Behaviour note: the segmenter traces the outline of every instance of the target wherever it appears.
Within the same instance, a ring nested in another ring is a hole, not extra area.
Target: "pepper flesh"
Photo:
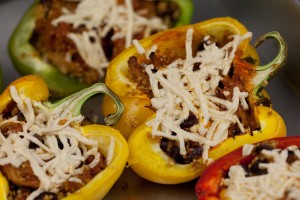
[[[144,123],[155,117],[154,111],[150,109],[150,100],[147,96],[137,89],[135,81],[130,77],[127,62],[130,56],[140,57],[135,48],[133,47],[127,49],[111,62],[107,72],[105,83],[118,95],[125,106],[125,110],[123,115],[116,127],[125,137],[129,137],[128,141],[130,152],[128,161],[131,168],[139,175],[148,180],[159,183],[168,184],[175,184],[185,182],[193,179],[199,176],[206,167],[200,159],[190,164],[181,165],[176,163],[165,154],[160,148],[160,140],[151,136],[151,128]],[[230,33],[243,35],[248,32],[246,28],[236,20],[231,18],[216,18],[193,25],[186,26],[160,33],[140,41],[140,43],[145,49],[149,49],[154,44],[158,46],[158,53],[165,52],[173,59],[178,58],[183,58],[185,54],[185,35],[188,28],[194,28],[194,36],[193,41],[200,41],[206,35],[211,35],[218,40],[222,39],[224,35]],[[209,151],[209,157],[214,160],[227,153],[241,146],[247,142],[257,142],[266,139],[276,137],[285,136],[286,132],[286,128],[283,120],[278,113],[270,108],[258,105],[254,105],[255,115],[261,127],[261,131],[255,131],[231,138],[229,138]],[[249,44],[249,40],[245,40],[239,47],[242,53],[241,57],[251,57],[258,61],[257,54]],[[115,110],[108,99],[104,97],[103,106],[103,111],[106,115]],[[260,82],[256,85],[251,81],[253,77],[248,77],[246,72],[245,77],[249,79],[249,87],[258,89],[265,86]],[[255,104],[261,97],[253,90],[250,95],[257,97],[252,103]],[[133,126],[128,126],[133,118],[138,119]],[[268,67],[274,69],[273,73],[283,62],[277,66],[269,65]],[[270,78],[269,74],[256,79]],[[279,53],[286,57],[285,46],[284,50]],[[171,38],[176,38],[176,44]],[[194,51],[197,45],[193,45]]]
[[[100,153],[106,157],[111,139],[114,138],[115,144],[114,153],[112,161],[107,167],[96,175],[92,180],[75,192],[62,199],[78,199],[82,198],[95,199],[100,199],[104,197],[122,173],[128,157],[128,145],[126,141],[120,133],[120,132],[110,127],[102,125],[93,124],[91,125],[81,126],[80,129],[83,135],[91,139],[98,141]],[[80,109],[85,100],[92,95],[101,92],[110,93],[114,98],[115,96],[109,90],[105,90],[105,86],[101,83],[74,94],[66,98],[55,103],[45,102],[48,98],[49,94],[47,85],[42,79],[35,75],[29,75],[18,79],[8,86],[15,86],[21,96],[29,97],[31,100],[44,102],[44,105],[51,109],[54,109],[60,106],[66,107],[67,106],[73,106],[73,116],[80,114]],[[0,95],[0,113],[4,112],[3,111],[12,100],[10,93],[9,87]],[[0,199],[6,200],[9,191],[8,182],[4,176],[0,173]],[[114,123],[118,119],[122,112],[122,105],[119,104],[120,108],[119,111],[109,118],[107,118],[107,123]],[[115,102],[119,102],[117,98]]]
[[[8,47],[9,53],[12,60],[16,68],[20,74],[24,75],[31,74],[35,74],[41,76],[46,82],[51,92],[51,95],[57,97],[63,97],[69,95],[82,89],[88,87],[88,85],[82,82],[77,79],[61,73],[58,69],[45,61],[40,57],[36,49],[31,45],[29,41],[31,37],[35,27],[35,10],[39,1],[40,0],[36,0],[33,4],[25,14],[14,31],[10,39]],[[191,19],[193,10],[193,5],[191,0],[175,0],[181,10],[181,14],[178,21],[174,26],[178,26],[189,23]]]
[[[129,138],[128,142],[130,154],[128,160],[130,167],[139,175],[144,178],[153,182],[165,184],[174,184],[186,182],[198,177],[204,171],[207,166],[203,164],[201,159],[199,159],[195,162],[183,165],[175,163],[159,148],[159,139],[150,137],[151,128],[145,124],[141,124],[132,134]],[[209,151],[209,157],[215,160],[236,149],[246,143],[255,143],[266,139],[285,136],[286,128],[283,120],[276,111],[266,107],[258,106],[257,109],[259,113],[259,120],[261,127],[261,131],[253,131],[252,136],[250,133],[229,138],[213,148]]]
[[[197,195],[199,200],[216,200],[221,198],[220,196],[221,188],[220,184],[222,179],[231,166],[241,164],[249,164],[254,157],[252,154],[247,156],[242,156],[242,148],[240,148],[222,157],[209,166],[200,178],[197,183],[195,189]],[[271,143],[276,148],[283,149],[293,145],[300,147],[300,136],[295,136],[293,137],[286,137],[274,138],[260,143],[267,143],[265,144]]]
[[[116,127],[123,134],[125,138],[128,138],[131,133],[137,127],[144,122],[149,114],[154,112],[149,108],[150,104],[150,100],[147,95],[138,90],[135,82],[129,73],[127,62],[130,56],[137,55],[136,47],[130,47],[124,51],[118,56],[112,60],[107,70],[105,81],[106,85],[114,91],[125,105],[125,109],[122,117]],[[169,30],[168,31],[159,33],[142,40],[140,42],[145,49],[150,49],[153,44],[157,44],[159,47],[158,51],[163,52],[167,52],[174,59],[183,58],[185,54],[185,36],[187,28],[193,28],[195,33],[194,41],[200,41],[206,35],[211,35],[219,40],[223,39],[225,33],[230,33],[243,35],[248,32],[244,26],[236,20],[232,18],[227,17],[225,18],[217,18],[209,20],[196,24]],[[248,45],[249,40],[246,40],[239,46],[243,53],[242,57],[246,57],[250,56],[255,60],[257,65],[259,61],[258,56],[254,48],[250,45]],[[115,108],[110,99],[106,97],[104,97],[102,109],[105,115],[114,112]],[[128,124],[132,124],[132,119],[134,119],[136,123],[129,127]],[[176,38],[176,43],[168,38]],[[195,51],[196,45],[192,47]]]

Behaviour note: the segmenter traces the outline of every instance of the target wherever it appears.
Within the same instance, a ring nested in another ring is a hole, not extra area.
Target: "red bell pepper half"
[[[210,165],[199,179],[197,183],[195,189],[197,197],[198,195],[198,200],[215,200],[220,199],[221,185],[221,180],[229,170],[231,166],[240,164],[241,165],[246,165],[250,163],[255,156],[252,152],[249,156],[242,156],[242,147],[222,157],[214,162]],[[295,145],[300,147],[300,136],[295,136],[293,137],[286,137],[276,138],[264,141],[256,144],[268,143],[274,145],[275,148],[284,149],[290,146]]]

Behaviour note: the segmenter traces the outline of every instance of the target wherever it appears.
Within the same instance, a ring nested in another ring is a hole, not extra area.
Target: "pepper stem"
[[[273,76],[276,71],[285,63],[287,56],[287,45],[285,41],[279,33],[275,31],[274,31],[263,35],[258,38],[254,46],[257,47],[261,45],[265,40],[270,39],[275,39],[279,44],[279,50],[277,56],[269,63],[265,65],[256,67],[256,74],[252,81],[253,86],[254,84],[254,89],[252,93],[254,97],[259,99],[262,95],[261,94],[262,89],[268,84],[268,80],[270,80]]]
[[[108,125],[115,125],[119,120],[124,110],[124,107],[120,100],[105,84],[101,83],[97,83],[90,87],[82,90],[65,98],[58,101],[54,103],[46,102],[45,105],[49,108],[53,109],[53,112],[57,111],[58,112],[62,110],[65,112],[71,111],[73,116],[77,116],[81,113],[81,109],[85,101],[91,97],[92,96],[99,93],[105,93],[105,94],[110,96],[114,101],[117,109],[115,113],[108,116],[104,118],[104,122]]]

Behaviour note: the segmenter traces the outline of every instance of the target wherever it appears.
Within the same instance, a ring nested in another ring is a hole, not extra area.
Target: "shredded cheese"
[[[245,99],[250,95],[246,92],[241,92],[238,86],[233,88],[231,101],[222,99],[216,96],[216,89],[223,77],[227,75],[239,44],[243,41],[251,37],[251,32],[244,35],[234,35],[233,40],[221,48],[217,47],[215,43],[205,43],[203,51],[199,51],[194,57],[192,51],[193,29],[188,29],[186,33],[186,41],[185,45],[186,53],[186,59],[180,59],[176,60],[164,68],[157,71],[153,71],[153,65],[148,65],[144,64],[145,70],[148,75],[152,91],[154,96],[151,100],[152,107],[156,109],[156,117],[152,120],[148,121],[147,125],[152,127],[152,135],[159,136],[178,141],[180,149],[180,154],[186,155],[185,142],[189,140],[199,143],[203,148],[203,152],[202,157],[205,163],[209,163],[211,160],[208,156],[208,152],[210,148],[217,145],[228,138],[228,129],[230,125],[236,123],[243,134],[246,131],[236,114],[239,104],[245,110],[250,109]],[[180,124],[188,118],[190,111],[199,119],[199,123],[195,125],[187,131],[180,128]],[[143,53],[149,60],[149,52],[155,51],[157,47],[147,51],[139,44],[135,43],[138,53]],[[199,71],[193,69],[195,63],[200,63]],[[225,91],[227,97],[232,91]],[[220,104],[224,109],[220,110]],[[206,35],[205,40],[210,38]]]
[[[150,59],[150,57],[151,53],[156,51],[157,49],[157,45],[153,45],[145,54],[146,58],[149,59]]]
[[[139,40],[133,40],[132,42],[135,47],[137,50],[139,54],[144,54],[146,52],[144,48],[142,47],[138,41]]]
[[[223,179],[221,184],[226,187],[225,196],[226,197],[232,200],[238,199],[239,200],[247,199],[250,200],[269,200],[283,199],[292,200],[299,199],[300,193],[300,152],[298,148],[293,148],[291,151],[297,156],[297,160],[288,165],[287,161],[288,153],[288,149],[282,150],[278,149],[268,150],[262,150],[261,152],[264,156],[268,157],[269,163],[260,163],[258,167],[261,169],[267,169],[267,174],[257,176],[253,176],[247,177],[244,169],[239,165],[231,166],[229,172],[229,178]]]
[[[108,66],[108,62],[103,49],[101,45],[101,41],[98,36],[96,31],[91,30],[93,31],[88,31],[84,32],[81,34],[69,33],[68,36],[75,44],[82,58],[84,58],[85,62],[90,66],[94,68],[98,71],[98,73],[102,78],[104,75],[104,70],[102,70]],[[91,38],[93,38],[94,42],[90,42]]]
[[[72,103],[68,102],[57,108],[50,109],[40,102],[33,102],[28,98],[21,97],[14,86],[10,86],[10,91],[12,99],[16,102],[18,108],[25,117],[25,121],[19,121],[16,116],[1,122],[0,126],[10,123],[17,123],[21,125],[23,130],[19,132],[11,132],[6,138],[0,131],[0,166],[11,164],[16,167],[20,167],[22,163],[28,161],[34,173],[40,181],[40,185],[38,189],[32,193],[27,199],[30,200],[34,198],[44,191],[57,192],[61,184],[67,181],[80,182],[82,181],[75,176],[84,172],[84,166],[80,165],[90,156],[94,156],[94,160],[87,166],[91,168],[95,167],[99,161],[101,156],[98,150],[98,142],[84,137],[80,131],[79,126],[84,117],[81,115],[74,117],[72,115]],[[114,143],[112,140],[108,153],[111,162],[114,149]],[[37,148],[33,149],[29,147],[30,143],[36,144]],[[42,141],[38,140],[36,136],[42,137]]]
[[[251,144],[244,144],[242,150],[242,156],[246,156],[250,155],[253,150],[255,146]]]
[[[114,32],[111,39],[114,40],[125,38],[125,47],[129,47],[131,44],[133,36],[138,33],[144,33],[143,36],[147,37],[154,31],[159,31],[167,29],[167,27],[160,18],[156,17],[148,18],[144,17],[137,12],[134,12],[131,0],[127,0],[122,4],[118,4],[117,0],[78,0],[78,5],[75,12],[71,12],[64,8],[63,9],[64,14],[52,21],[52,26],[58,26],[59,23],[66,23],[71,24],[75,29],[82,25],[88,30],[81,33],[69,33],[68,36],[75,44],[80,55],[87,65],[97,70],[100,76],[103,77],[105,68],[108,66],[108,59],[104,53],[104,50],[101,44],[101,39],[105,38],[112,29]]]

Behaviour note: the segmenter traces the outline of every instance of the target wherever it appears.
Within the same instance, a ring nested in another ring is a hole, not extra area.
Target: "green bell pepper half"
[[[40,0],[35,0],[34,2],[25,14],[15,29],[10,39],[8,47],[9,53],[13,63],[20,74],[25,75],[30,74],[34,74],[38,75],[43,78],[46,82],[53,97],[64,97],[83,89],[89,86],[85,83],[81,82],[76,78],[73,78],[60,72],[58,69],[45,61],[40,57],[38,52],[29,42],[35,28],[35,11],[38,4]],[[179,18],[175,25],[176,26],[187,24],[191,21],[193,10],[193,5],[192,0],[174,0],[178,5],[181,11]]]

